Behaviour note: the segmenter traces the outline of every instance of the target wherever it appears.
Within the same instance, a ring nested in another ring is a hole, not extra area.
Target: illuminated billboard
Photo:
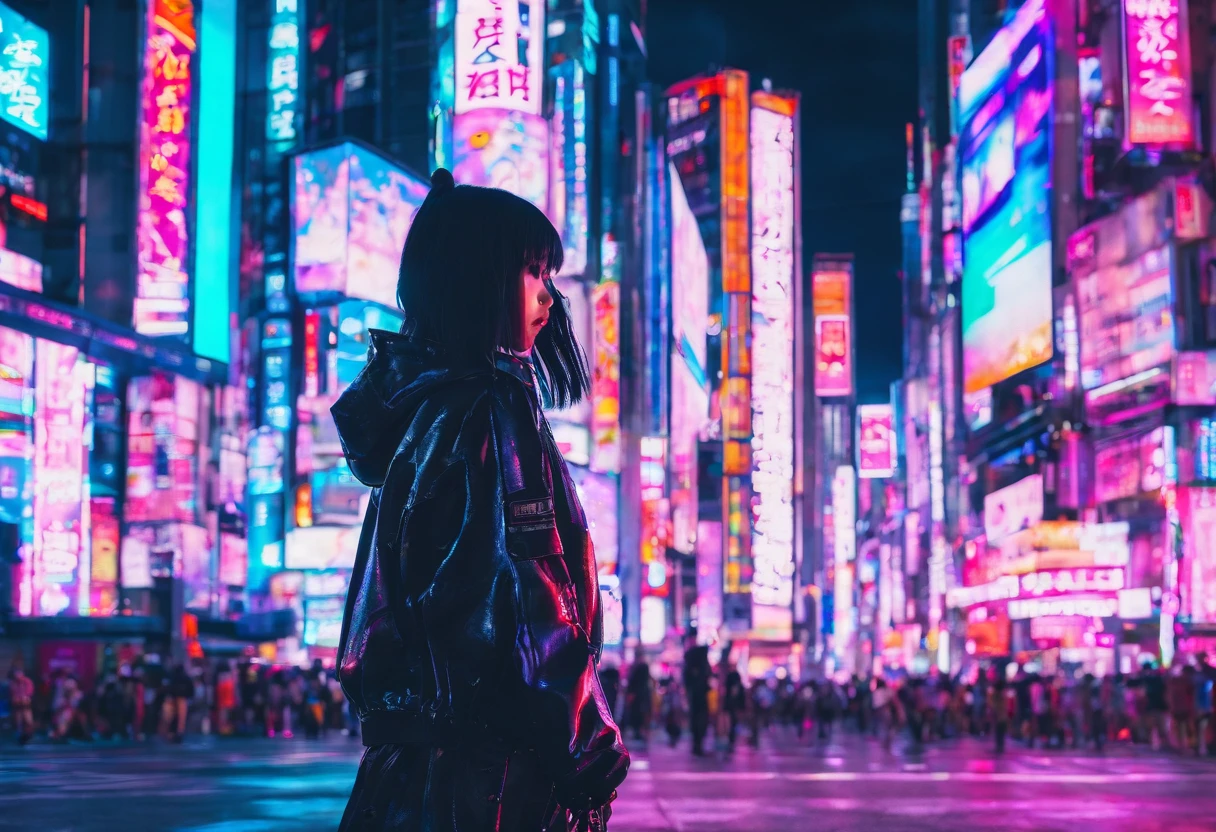
[[[375,152],[349,141],[295,156],[291,218],[294,243],[293,275],[296,292],[308,298],[335,294],[395,307],[401,253],[414,214],[428,193],[428,185]]]
[[[618,491],[617,478],[611,475],[594,473],[583,467],[572,465],[568,468],[585,515],[596,556],[597,566],[601,576],[616,575],[618,558]]]
[[[527,0],[456,0],[455,31],[455,114],[460,115],[486,108],[511,110],[534,115],[540,115],[543,89],[544,3]]]
[[[568,60],[554,68],[554,110],[550,125],[552,144],[549,207],[549,214],[561,236],[564,254],[561,275],[582,275],[587,265],[589,230],[589,186],[587,120],[587,96],[585,86],[585,71],[578,61]]]
[[[1175,324],[1173,309],[1173,254],[1170,238],[1170,187],[1162,187],[1125,204],[1118,212],[1077,231],[1069,240],[1067,268],[1076,282],[1079,326],[1081,385],[1087,392],[1168,363],[1174,354]]]
[[[793,494],[795,459],[794,392],[794,326],[796,239],[795,190],[795,100],[756,92],[751,111],[751,145],[752,369],[751,400],[752,422],[752,543],[753,575],[752,580],[753,632],[782,641],[791,637],[794,570],[794,519]]]
[[[815,395],[822,397],[844,397],[853,393],[853,346],[851,341],[852,287],[853,267],[851,257],[831,260],[816,256],[812,277],[814,329],[814,375]]]
[[[1017,532],[1033,527],[1043,520],[1044,510],[1043,477],[1037,473],[1006,487],[985,495],[984,502],[984,527],[989,543],[995,543]]]
[[[548,411],[548,416],[555,440],[562,455],[570,464],[585,466],[591,462],[591,426],[593,409],[591,396],[585,398],[565,408]],[[565,297],[572,331],[583,350],[590,355],[594,356],[594,327],[590,297],[592,289],[586,284],[571,278],[558,277],[554,282],[556,289]]]
[[[268,94],[267,139],[274,142],[291,142],[297,137],[297,116],[302,110],[300,102],[300,42],[301,4],[296,0],[276,0],[272,10],[267,43],[267,88]]]
[[[709,320],[708,296],[710,275],[708,258],[698,223],[690,209],[680,177],[671,164],[671,303],[673,346],[671,361],[670,466],[672,481],[671,508],[674,548],[686,554],[692,554],[696,543],[697,513],[697,445],[701,429],[709,420],[709,383],[706,366],[706,332]]]
[[[1194,146],[1192,83],[1187,0],[1121,0],[1124,41],[1125,147],[1140,146],[1186,149]]]
[[[838,667],[852,668],[849,659],[853,633],[854,610],[853,591],[856,550],[856,511],[857,489],[856,474],[852,466],[839,466],[834,473],[831,486],[832,528],[834,576],[833,595],[833,617],[834,651]]]
[[[543,116],[500,109],[480,109],[455,117],[453,129],[453,173],[456,183],[504,189],[521,197],[548,212],[548,187],[549,123]]]
[[[128,385],[128,446],[125,519],[130,522],[155,522],[175,520],[189,523],[196,521],[198,489],[198,429],[201,390],[197,382],[156,372],[151,376],[133,378]]]
[[[191,250],[187,217],[192,162],[193,96],[193,58],[196,47],[193,4],[188,1],[151,0],[148,5],[141,112],[139,167],[139,211],[136,229],[137,253],[136,293],[133,304],[134,330],[152,336],[183,336],[189,331],[190,279],[186,269]]]
[[[888,478],[894,476],[897,458],[897,442],[894,430],[894,412],[892,406],[887,403],[877,405],[861,405],[857,407],[858,430],[858,477],[863,478]]]
[[[595,287],[592,297],[595,327],[592,369],[592,424],[591,470],[602,473],[619,473],[621,465],[620,407],[620,284],[615,281],[606,281]]]
[[[92,387],[92,368],[74,347],[40,339],[36,342],[33,492],[33,546],[28,571],[28,595],[19,587],[19,612],[24,615],[47,616],[88,614],[90,572],[86,483],[87,447],[81,439],[85,434],[88,397]]]
[[[1028,0],[963,74],[959,94],[962,131],[959,139],[962,174],[964,257],[962,300],[965,392],[972,394],[1053,357],[1051,174],[1054,46],[1045,0]]]
[[[1181,509],[1182,537],[1185,552],[1181,562],[1179,582],[1183,614],[1194,624],[1216,624],[1216,488],[1189,487],[1180,490],[1178,501]]]
[[[5,81],[0,87],[0,118],[42,140],[47,140],[50,64],[50,39],[46,31],[15,12],[4,3],[0,3],[0,75]]]

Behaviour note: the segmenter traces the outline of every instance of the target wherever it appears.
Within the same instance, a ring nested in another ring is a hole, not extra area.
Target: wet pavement
[[[1216,830],[1216,760],[1195,760],[1120,746],[1100,755],[1094,752],[1027,750],[1015,745],[998,761],[987,745],[969,741],[943,743],[916,755],[884,752],[876,743],[851,736],[816,748],[776,734],[757,750],[742,748],[730,759],[691,757],[685,748],[635,748],[635,762],[611,821],[613,832],[770,832],[793,830],[870,830],[921,832],[959,830],[1102,830],[1106,832],[1195,832]],[[200,740],[180,746],[0,746],[0,829],[45,832],[136,830],[152,832],[307,832],[335,829],[353,779],[360,748],[344,737],[325,740]]]

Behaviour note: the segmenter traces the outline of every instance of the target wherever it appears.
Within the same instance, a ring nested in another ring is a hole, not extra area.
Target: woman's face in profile
[[[550,308],[553,302],[553,297],[548,289],[546,281],[547,275],[543,275],[539,267],[530,266],[521,271],[519,282],[521,294],[519,319],[514,322],[514,342],[509,346],[517,352],[530,352],[540,331],[548,322]]]

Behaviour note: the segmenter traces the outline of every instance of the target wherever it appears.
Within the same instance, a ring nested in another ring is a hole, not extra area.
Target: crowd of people
[[[89,685],[67,670],[57,670],[35,679],[17,664],[0,683],[0,734],[23,744],[37,738],[61,743],[158,738],[167,742],[180,742],[190,733],[250,736],[318,737],[331,730],[359,736],[336,678],[316,661],[310,668],[282,667],[247,661],[217,661],[167,665],[141,659],[103,672]]]
[[[908,676],[794,681],[782,675],[748,680],[726,660],[714,667],[707,647],[690,642],[681,667],[657,676],[643,657],[625,669],[605,665],[600,674],[609,701],[628,740],[646,743],[656,728],[673,748],[687,731],[694,755],[705,755],[711,733],[715,750],[730,754],[741,740],[757,747],[768,732],[781,731],[817,742],[829,741],[841,729],[872,737],[889,751],[901,734],[914,751],[927,743],[967,736],[988,739],[999,754],[1011,738],[1030,746],[1104,748],[1108,742],[1129,742],[1176,749],[1204,756],[1216,755],[1216,721],[1212,720],[1216,670],[1203,659],[1166,671],[1146,665],[1131,675],[1050,675],[1021,671],[1012,677],[996,666],[964,678]],[[142,659],[107,670],[88,686],[63,669],[34,679],[17,664],[0,683],[0,734],[23,743],[36,738],[57,742],[158,738],[177,743],[190,733],[244,736],[318,737],[332,730],[357,738],[358,730],[335,677],[318,662],[306,668],[227,660],[167,665]]]
[[[1129,742],[1205,756],[1216,754],[1216,723],[1212,718],[1216,670],[1203,659],[1167,671],[1148,665],[1128,675],[1048,674],[1019,670],[1011,679],[1003,665],[973,672],[969,678],[908,676],[795,681],[779,675],[747,681],[727,660],[713,667],[706,647],[689,644],[682,669],[655,679],[647,662],[638,661],[623,674],[613,667],[603,672],[605,687],[627,737],[648,742],[651,728],[659,728],[673,747],[687,731],[693,755],[704,755],[711,731],[716,751],[731,753],[741,739],[756,747],[769,731],[781,731],[817,742],[829,741],[842,728],[872,738],[889,751],[902,735],[911,751],[923,748],[927,743],[964,737],[983,738],[1000,754],[1011,738],[1031,747],[1104,749],[1109,742]]]

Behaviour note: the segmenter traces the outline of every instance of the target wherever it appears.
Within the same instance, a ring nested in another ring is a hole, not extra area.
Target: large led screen
[[[671,512],[673,527],[673,547],[687,555],[695,552],[697,520],[697,446],[700,430],[709,418],[706,332],[708,325],[709,260],[698,223],[690,208],[679,174],[671,164],[672,280],[671,289],[674,346],[671,362],[670,460],[672,476]]]
[[[455,116],[453,130],[453,172],[456,183],[504,189],[526,199],[544,211],[548,211],[549,141],[549,122],[540,115],[497,109],[481,109]],[[471,239],[475,240],[475,230],[471,230]]]
[[[764,95],[765,106],[753,106],[751,114],[752,274],[752,481],[753,629],[779,640],[790,638],[794,569],[794,525],[793,488],[795,459],[794,432],[794,299],[795,230],[794,101]]]
[[[307,297],[335,294],[395,307],[400,257],[413,216],[428,192],[428,185],[383,157],[355,143],[348,142],[295,156],[292,224],[294,243],[294,279],[296,292]]]
[[[1051,129],[1053,102],[1051,27],[1044,0],[1029,0],[963,74],[960,91],[964,256],[962,298],[965,392],[973,393],[1052,358]]]

